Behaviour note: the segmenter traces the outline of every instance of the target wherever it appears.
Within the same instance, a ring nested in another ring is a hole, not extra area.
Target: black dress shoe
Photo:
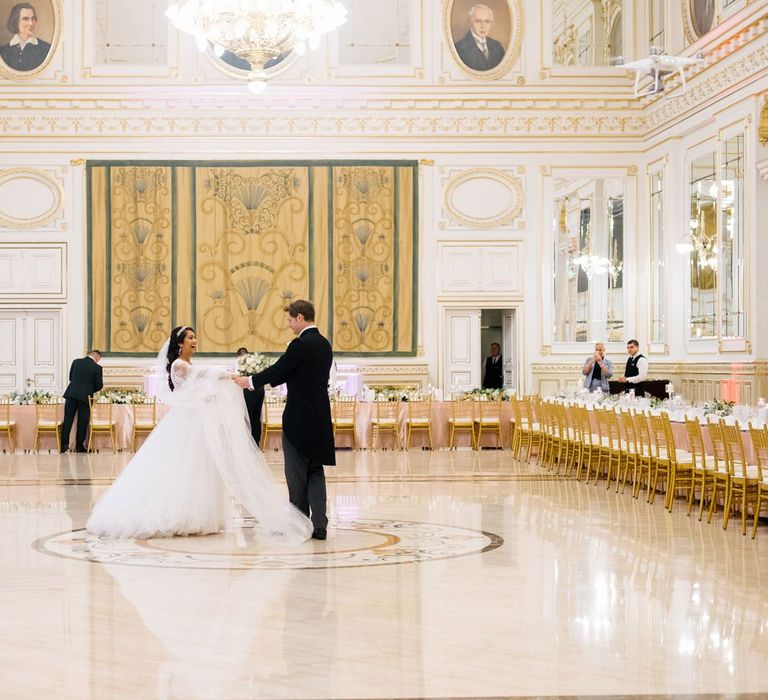
[[[326,540],[327,536],[327,531],[324,529],[315,529],[312,534],[312,539],[322,540]]]
[[[83,447],[77,447],[75,451],[78,453],[86,453],[89,451]]]

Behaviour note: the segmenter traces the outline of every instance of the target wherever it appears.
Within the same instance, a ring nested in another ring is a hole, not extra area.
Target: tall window
[[[717,333],[716,322],[718,254],[717,217],[718,190],[716,153],[711,153],[700,157],[691,164],[690,193],[690,217],[689,221],[691,245],[690,256],[690,337],[695,338],[714,338]]]
[[[744,196],[744,137],[742,133],[724,140],[721,155],[720,230],[722,257],[721,305],[722,319],[721,335],[725,337],[742,338],[746,337],[745,300],[745,271]]]
[[[665,33],[664,29],[665,23],[665,4],[666,0],[649,0],[649,47],[657,48],[661,51],[665,51]]]
[[[663,223],[664,219],[663,202],[663,171],[658,171],[650,177],[650,212],[652,283],[651,306],[651,342],[664,342],[665,338],[663,298],[664,299],[664,252]]]

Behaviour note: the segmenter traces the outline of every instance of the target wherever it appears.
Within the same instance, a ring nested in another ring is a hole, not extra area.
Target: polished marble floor
[[[660,499],[654,504],[554,476],[533,465],[515,465],[506,451],[411,452],[339,452],[340,466],[328,472],[332,527],[328,541],[292,546],[261,545],[249,536],[253,524],[235,512],[227,531],[215,536],[129,542],[102,550],[87,542],[82,529],[91,506],[126,462],[130,455],[0,455],[0,698],[102,699],[107,698],[407,698],[579,696],[768,697],[768,525],[762,525],[755,541],[742,536],[736,521],[724,533],[719,516],[711,525],[686,517],[684,506],[665,513]],[[279,477],[282,455],[270,452],[268,459]]]

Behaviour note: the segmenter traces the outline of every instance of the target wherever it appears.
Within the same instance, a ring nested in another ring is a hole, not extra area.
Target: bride
[[[304,541],[312,535],[312,522],[291,504],[271,477],[263,456],[250,434],[242,393],[231,380],[231,375],[222,368],[193,366],[191,359],[197,347],[195,331],[189,325],[174,328],[157,359],[167,379],[156,396],[171,408],[112,485],[95,506],[85,527],[93,535],[114,538],[143,538],[215,533],[224,529],[230,503],[233,496],[260,524],[259,533]]]

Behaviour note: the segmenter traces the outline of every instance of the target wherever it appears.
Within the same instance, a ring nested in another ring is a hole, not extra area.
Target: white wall
[[[692,71],[687,94],[671,99],[633,100],[630,76],[611,68],[559,68],[551,65],[551,38],[546,30],[548,2],[524,1],[522,50],[505,74],[490,82],[471,76],[455,63],[446,41],[449,3],[411,2],[411,61],[406,65],[343,66],[333,37],[317,51],[280,68],[265,96],[251,96],[243,85],[196,51],[193,40],[168,28],[164,63],[96,65],[93,0],[63,0],[62,43],[47,69],[32,81],[0,79],[0,312],[18,320],[33,312],[57,313],[61,343],[55,348],[54,382],[61,387],[69,361],[86,350],[85,159],[420,158],[420,250],[419,357],[364,362],[377,371],[419,374],[437,385],[445,372],[445,314],[452,309],[515,308],[524,391],[534,390],[544,378],[561,386],[570,382],[590,347],[552,344],[544,320],[552,302],[548,283],[551,204],[544,198],[548,182],[561,169],[605,173],[607,168],[626,175],[635,209],[628,221],[625,276],[627,325],[645,344],[649,335],[647,265],[647,167],[656,160],[667,159],[667,254],[671,280],[678,280],[685,264],[674,249],[676,233],[686,223],[685,158],[690,149],[737,121],[752,119],[747,158],[753,183],[751,241],[750,348],[726,354],[716,345],[692,347],[683,335],[684,317],[676,284],[667,285],[668,346],[650,354],[655,365],[673,372],[693,361],[721,375],[723,362],[753,368],[768,359],[768,325],[756,302],[768,292],[758,274],[768,258],[758,222],[766,220],[766,181],[756,177],[755,162],[768,156],[755,137],[761,95],[768,91],[768,1],[747,4],[687,51],[703,48],[710,58],[706,66]],[[0,338],[0,375],[26,378],[30,371]],[[119,381],[135,376],[138,362],[106,359],[107,375]],[[3,189],[4,173],[22,168],[34,171],[8,175],[15,182]],[[643,14],[627,1],[624,21]],[[619,362],[624,354],[622,343],[608,349]],[[669,41],[686,44],[680,25]],[[627,58],[638,38],[625,34]]]

